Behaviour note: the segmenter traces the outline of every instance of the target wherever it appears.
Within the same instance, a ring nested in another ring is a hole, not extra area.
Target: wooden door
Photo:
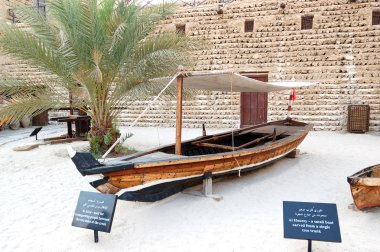
[[[266,92],[265,92],[241,92],[240,111],[240,126],[241,128],[263,123],[267,122],[268,95]],[[241,73],[242,75],[258,80],[265,82],[268,82],[268,73]]]

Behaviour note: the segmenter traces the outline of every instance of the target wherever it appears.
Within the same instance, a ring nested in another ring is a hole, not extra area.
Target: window
[[[40,11],[42,15],[46,16],[46,9],[45,0],[34,0],[34,6],[36,10]]]
[[[252,20],[246,20],[245,23],[244,28],[244,32],[253,32],[254,26],[254,21]]]
[[[182,34],[184,34],[186,30],[186,29],[185,25],[176,25],[176,32]]]
[[[372,25],[379,25],[380,23],[380,11],[373,11],[372,14]]]
[[[311,15],[305,15],[307,16],[302,16],[301,21],[301,30],[312,29],[313,25],[313,16]]]

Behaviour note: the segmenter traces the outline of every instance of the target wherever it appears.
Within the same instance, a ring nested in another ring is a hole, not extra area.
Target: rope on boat
[[[233,92],[232,75],[233,74],[231,71],[230,80],[230,100],[231,108],[230,110],[231,116],[232,119],[233,117],[232,109],[233,105],[232,92]],[[233,156],[239,168],[240,168],[240,165],[234,154],[235,150],[234,137],[234,127],[232,127],[232,133],[231,131],[232,141],[232,148]],[[239,169],[238,172],[239,178],[241,175],[241,169]]]
[[[150,108],[153,104],[153,103],[157,101],[157,100],[163,93],[172,83],[177,78],[179,74],[177,73],[169,82],[160,92],[148,105],[145,109],[132,123],[127,129],[125,133],[117,139],[114,143],[107,151],[102,157],[102,159],[105,159],[106,157],[119,142],[123,143],[128,135],[130,134],[130,130],[138,121]]]

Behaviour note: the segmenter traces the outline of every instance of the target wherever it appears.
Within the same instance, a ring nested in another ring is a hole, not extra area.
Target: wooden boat
[[[352,195],[355,204],[358,209],[364,209],[369,207],[380,206],[380,164],[379,164],[364,169],[356,173],[351,176],[347,177],[347,180],[350,185]]]
[[[193,88],[224,91],[255,92],[264,92],[285,90],[295,86],[301,86],[305,84],[291,83],[270,84],[255,80],[233,73],[179,73],[168,85],[177,78],[176,142],[174,144],[135,154],[103,163],[98,162],[90,153],[81,153],[69,152],[71,157],[79,172],[85,177],[94,177],[90,184],[102,193],[118,194],[119,199],[137,201],[154,201],[164,198],[180,191],[187,187],[200,183],[204,175],[216,177],[236,172],[243,172],[261,167],[287,155],[296,149],[312,128],[312,126],[289,118],[285,120],[272,122],[232,131],[215,135],[205,136],[185,142],[181,142],[182,114],[182,94],[183,86]],[[236,83],[233,87],[232,82]]]

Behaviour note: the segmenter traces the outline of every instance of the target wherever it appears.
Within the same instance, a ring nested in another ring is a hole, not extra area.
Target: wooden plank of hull
[[[380,186],[351,186],[351,191],[354,202],[357,208],[361,210],[362,209],[370,207],[379,206],[380,206]]]
[[[108,182],[118,188],[126,188],[144,184],[164,179],[176,179],[191,176],[200,176],[207,172],[219,172],[228,171],[236,167],[248,165],[254,165],[275,158],[296,148],[302,141],[306,135],[306,133],[297,138],[280,144],[274,144],[270,147],[256,151],[235,153],[236,155],[227,154],[216,157],[202,157],[197,159],[185,160],[178,160],[174,162],[159,162],[146,164],[140,168],[107,173],[105,176],[109,177]]]
[[[379,186],[380,188],[380,177],[366,177],[364,178],[353,178],[350,184],[353,186],[370,186],[368,187]]]
[[[105,183],[103,184],[102,184],[96,187],[97,190],[102,193],[109,194],[114,194],[118,192],[119,190],[120,192],[120,188],[117,187],[109,183]]]
[[[376,165],[369,167],[362,170],[347,178],[350,185],[351,192],[354,202],[358,209],[362,209],[376,206],[380,206],[380,165]]]

